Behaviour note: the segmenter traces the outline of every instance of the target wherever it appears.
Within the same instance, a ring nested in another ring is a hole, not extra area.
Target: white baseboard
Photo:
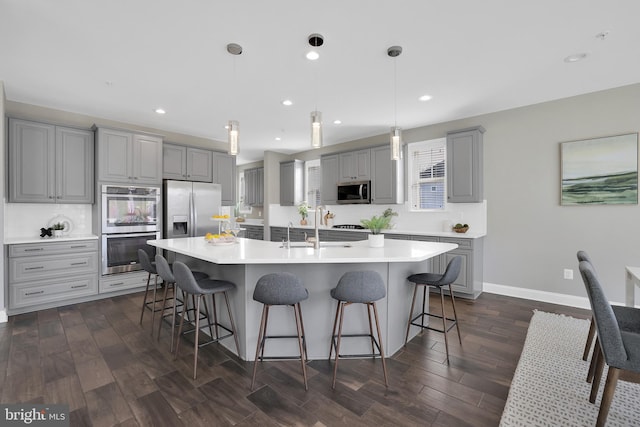
[[[4,323],[8,322],[8,317],[6,309],[2,309],[4,310],[0,310],[0,323]]]
[[[587,309],[590,309],[590,304],[588,298],[550,292],[531,289],[514,287],[484,282],[483,285],[483,292],[485,292],[514,297],[568,306]]]

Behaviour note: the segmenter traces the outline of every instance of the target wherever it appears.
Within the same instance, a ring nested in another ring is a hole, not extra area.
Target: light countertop
[[[301,264],[310,263],[317,264],[328,263],[372,263],[417,262],[425,260],[457,248],[456,244],[446,243],[409,241],[386,239],[384,248],[370,248],[367,241],[349,242],[322,242],[321,245],[327,245],[316,250],[311,247],[299,247],[302,243],[293,243],[290,249],[282,248],[280,242],[272,242],[240,238],[234,243],[227,245],[216,245],[208,242],[202,237],[150,240],[146,243],[159,248],[217,264]]]
[[[486,236],[486,233],[471,229],[465,233],[459,233],[451,231],[422,231],[395,229],[388,229],[383,230],[383,234],[396,234],[411,235],[430,236],[467,239],[474,239]],[[352,232],[369,233],[369,230],[365,229],[341,229],[324,226],[320,226],[319,230],[345,231]],[[293,228],[314,230],[314,225],[306,225],[294,224]],[[273,227],[288,227],[285,225],[270,225]]]
[[[51,237],[42,238],[38,236],[34,237],[21,237],[5,238],[4,244],[15,244],[38,243],[51,243],[68,241],[87,240],[95,240],[99,239],[99,235],[89,234],[75,234],[71,235],[64,235],[60,237],[55,238]]]

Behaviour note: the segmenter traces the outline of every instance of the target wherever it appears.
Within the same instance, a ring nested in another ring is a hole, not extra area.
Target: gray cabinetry
[[[94,193],[94,135],[92,131],[57,126],[15,119],[9,119],[9,202],[46,203],[93,203]]]
[[[359,150],[342,153],[339,155],[340,181],[344,182],[366,180],[371,180],[370,170],[371,154],[371,149],[362,149],[364,150]]]
[[[241,228],[245,228],[244,237],[249,239],[260,240],[264,240],[264,226],[260,225],[249,225],[240,223],[238,224]]]
[[[213,182],[221,185],[222,197],[222,205],[227,206],[235,206],[236,202],[236,182],[237,178],[236,169],[236,157],[223,152],[213,152]]]
[[[403,170],[403,161],[391,161],[389,144],[371,149],[371,175],[372,191],[371,198],[373,204],[400,204],[404,202],[404,186],[402,170]]]
[[[463,203],[482,202],[483,198],[483,137],[484,129],[481,126],[447,133],[447,201],[453,203]]]
[[[321,172],[322,178],[321,185],[321,203],[325,205],[333,205],[337,204],[337,190],[339,167],[339,156],[336,155],[321,156]]]
[[[164,143],[163,146],[163,179],[184,180],[202,182],[212,182],[212,152],[207,150]]]
[[[98,294],[98,240],[92,240],[81,241],[52,242],[10,245],[8,253],[9,302],[9,309],[15,312],[31,311],[54,306],[63,305],[77,298]]]
[[[159,184],[162,180],[162,164],[163,158],[162,145],[162,138],[156,135],[132,133],[127,131],[104,128],[98,128],[97,136],[98,146],[98,177],[100,181],[111,182],[120,182],[138,184]]]
[[[263,206],[264,198],[264,168],[260,167],[260,168],[245,169],[244,174],[245,188],[244,195],[244,204],[247,206]]]
[[[304,162],[297,160],[280,162],[280,206],[296,206],[304,200]]]

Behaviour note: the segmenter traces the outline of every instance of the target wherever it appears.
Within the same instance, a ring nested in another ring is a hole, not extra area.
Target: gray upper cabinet
[[[236,202],[236,157],[222,152],[213,152],[213,182],[221,185],[222,197],[222,205],[229,206],[235,206]]]
[[[403,189],[404,185],[403,178],[403,161],[391,161],[390,148],[389,145],[371,148],[371,171],[372,193],[372,204],[400,204],[404,202],[404,193]]]
[[[321,203],[325,205],[337,204],[337,189],[339,166],[339,155],[328,155],[321,157],[321,173],[322,177],[321,188]]]
[[[94,135],[93,131],[63,127],[16,119],[9,119],[9,202],[44,203],[78,203],[89,204],[93,203],[94,193]]]
[[[299,160],[280,162],[280,206],[295,206],[301,203],[304,199],[304,162]]]
[[[447,133],[447,201],[451,203],[465,203],[482,202],[483,198],[483,138],[484,128],[479,126],[472,128]]]
[[[245,191],[244,192],[244,204],[247,206],[263,206],[264,202],[264,170],[263,166],[258,168],[246,169],[244,172]]]
[[[212,170],[213,163],[212,160],[213,156],[211,151],[202,149],[164,143],[163,146],[163,179],[184,180],[202,182],[212,182],[213,175]]]
[[[162,180],[162,164],[163,158],[162,145],[162,138],[156,135],[138,134],[126,131],[104,128],[98,128],[97,134],[98,146],[98,177],[100,181],[132,183],[137,184],[160,184]]]
[[[339,155],[340,179],[341,182],[345,182],[367,180],[371,179],[370,169],[371,155],[371,150],[369,149],[346,152]]]

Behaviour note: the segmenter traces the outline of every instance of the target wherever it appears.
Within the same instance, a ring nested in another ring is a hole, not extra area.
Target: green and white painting
[[[561,205],[602,204],[638,204],[638,133],[561,143],[562,184],[561,193]]]

